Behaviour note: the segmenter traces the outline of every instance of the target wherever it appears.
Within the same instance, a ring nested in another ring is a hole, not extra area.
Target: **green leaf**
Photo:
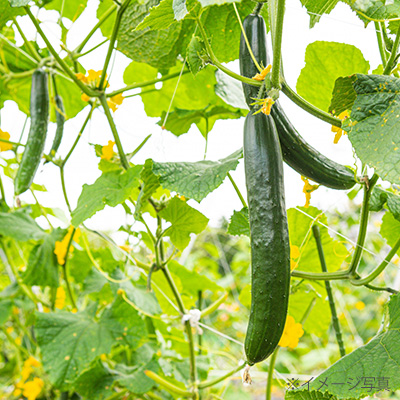
[[[228,233],[232,235],[244,235],[250,237],[250,231],[249,220],[248,209],[249,208],[245,207],[238,211],[234,211],[234,212],[230,220],[230,221],[227,232]]]
[[[186,202],[174,196],[168,203],[167,207],[158,214],[163,218],[172,224],[165,235],[170,237],[171,241],[178,249],[182,250],[190,243],[190,234],[193,233],[197,234],[204,230],[208,223],[208,219],[198,211],[189,206]]]
[[[309,102],[323,110],[328,111],[335,81],[339,77],[353,74],[357,72],[366,74],[369,70],[369,63],[365,60],[361,51],[354,46],[347,44],[332,42],[317,41],[308,45],[306,50],[305,59],[306,64],[301,72],[297,82],[297,92]],[[323,70],[324,74],[316,74],[315,71]]]
[[[89,312],[79,312],[75,314],[66,312],[48,313],[36,313],[36,321],[35,332],[42,355],[43,366],[53,384],[58,388],[66,390],[79,375],[91,362],[95,358],[104,353],[108,354],[115,343],[124,343],[131,346],[139,341],[144,329],[144,323],[133,308],[123,304],[117,299],[110,310],[106,310],[98,322]]]
[[[197,36],[193,36],[187,48],[187,60],[190,70],[195,77],[199,71],[204,68],[206,64],[205,62],[206,52],[203,44],[201,39]]]
[[[147,64],[133,61],[126,67],[123,76],[124,83],[128,85],[141,82],[152,80],[157,78],[158,73],[156,68],[154,68]]]
[[[370,396],[385,388],[394,391],[400,388],[400,350],[397,344],[400,338],[400,295],[393,295],[388,305],[389,313],[389,322],[384,328],[383,332],[377,335],[366,344],[341,359],[311,381],[309,387],[309,392],[320,390],[326,396],[330,394],[335,396],[339,399],[359,398]],[[290,399],[297,400],[303,399],[308,397],[302,397],[308,390],[300,390],[292,391]],[[372,381],[371,389],[364,382],[363,377],[375,377]],[[386,382],[382,380],[383,386],[379,387],[378,377],[382,378],[386,378]],[[326,382],[322,390],[321,388],[321,382]],[[343,385],[339,384],[334,383],[343,383]]]
[[[157,163],[153,161],[153,172],[157,175],[163,188],[176,192],[188,198],[192,198],[199,202],[205,198],[210,193],[221,185],[230,170],[234,170],[238,164],[239,160],[243,155],[242,148],[226,158],[216,161],[182,162]]]
[[[400,17],[400,0],[387,1],[387,2],[380,0],[370,0],[366,1],[358,0],[359,1],[346,0],[345,2],[350,5],[353,10],[356,11],[361,20],[363,20],[367,25],[369,21],[382,21],[396,19]]]
[[[5,236],[10,237],[18,241],[41,240],[46,236],[46,232],[40,228],[38,224],[30,217],[26,209],[22,209],[11,213],[0,213],[0,234]]]
[[[154,31],[147,28],[137,31],[135,29],[149,11],[151,7],[158,5],[158,0],[148,0],[144,2],[131,2],[124,14],[120,26],[117,45],[117,49],[119,50],[134,61],[146,63],[158,69],[167,69],[174,66],[176,62],[176,58],[179,52],[178,42],[180,38],[181,28],[181,23],[174,24],[165,29],[158,31]]]
[[[91,185],[84,184],[76,209],[72,213],[72,225],[78,226],[87,219],[94,215],[98,211],[102,210],[107,205],[113,207],[124,202],[130,196],[132,192],[139,184],[139,176],[143,166],[135,166],[124,172],[114,171],[104,173]]]
[[[4,325],[5,323],[11,315],[12,312],[13,302],[11,299],[3,298],[5,299],[0,298],[0,325]]]
[[[399,238],[400,233],[400,222],[394,218],[393,214],[387,212],[382,219],[382,224],[380,229],[380,233],[382,237],[386,239],[387,243],[390,247],[394,247],[395,244]],[[396,253],[400,256],[400,250]]]
[[[314,391],[309,391],[297,392],[292,390],[288,390],[285,396],[285,400],[337,400],[336,396],[325,393],[324,394],[320,392]],[[355,400],[350,398],[347,400]]]
[[[215,86],[215,91],[216,95],[220,97],[224,102],[236,108],[239,108],[248,111],[248,107],[246,103],[243,91],[242,84],[219,70],[215,71],[215,76],[217,83]]]
[[[249,283],[248,285],[244,286],[240,293],[238,300],[246,307],[249,309],[250,309],[251,305],[251,286]]]
[[[353,86],[357,96],[351,111],[351,122],[347,122],[344,127],[355,150],[362,162],[374,168],[381,178],[393,183],[400,183],[400,135],[399,126],[400,107],[399,102],[400,79],[387,76],[357,74]]]
[[[22,15],[26,12],[21,8],[20,9],[11,7],[9,2],[7,1],[9,0],[0,0],[0,29],[4,28],[3,27],[9,20],[18,15]]]
[[[69,1],[61,0],[53,0],[46,3],[44,8],[50,10],[55,10],[59,12],[62,10],[62,17],[68,18],[73,22],[80,16],[85,9],[87,5],[87,0],[67,0]]]
[[[321,268],[315,240],[312,234],[311,228],[315,218],[327,226],[327,219],[321,210],[314,207],[298,207],[287,210],[289,229],[290,244],[298,247],[300,252],[300,257],[295,260],[298,264],[297,269],[305,271],[316,272],[321,272]],[[332,238],[329,234],[325,226],[319,225],[322,244],[328,269],[332,271],[339,269],[343,262],[349,255],[347,248],[340,242]],[[325,287],[322,291],[325,292]]]
[[[314,27],[315,25],[320,19],[323,14],[329,14],[334,8],[337,4],[339,0],[301,0],[302,5],[306,8],[310,16],[310,28]]]
[[[28,5],[30,2],[30,0],[8,0],[12,8],[13,7],[20,7]]]
[[[331,103],[329,107],[329,112],[335,115],[339,115],[343,112],[351,109],[357,96],[355,91],[353,85],[356,79],[355,75],[348,77],[340,77],[336,79],[332,95]]]
[[[61,241],[66,234],[66,230],[57,228],[43,238],[43,242],[34,247],[29,256],[27,267],[23,277],[24,283],[31,286],[35,285],[40,286],[58,287],[59,283],[59,278],[57,257],[54,253],[56,241]]]
[[[380,211],[386,203],[388,209],[399,222],[400,220],[400,196],[394,193],[376,186],[375,185],[370,199],[370,203],[369,207],[371,211]]]
[[[182,20],[188,13],[186,6],[186,0],[162,0],[159,4],[151,8],[149,13],[146,17],[136,28],[136,30],[142,30],[148,27],[152,30],[160,30],[167,29],[171,25],[176,22]]]
[[[110,38],[114,24],[115,20],[115,16],[111,15],[111,16],[102,23],[100,27],[101,32],[105,37]],[[112,0],[103,0],[99,2],[98,10],[97,8],[96,15],[99,20],[103,15],[105,13],[112,7],[115,7],[115,2]],[[114,14],[115,15],[115,11]]]

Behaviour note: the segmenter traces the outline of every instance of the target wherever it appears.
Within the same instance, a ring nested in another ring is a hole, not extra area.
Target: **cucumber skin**
[[[352,188],[356,183],[354,173],[351,169],[344,166],[326,157],[311,146],[305,141],[297,131],[284,112],[277,100],[272,107],[271,114],[275,122],[279,137],[284,161],[298,173],[326,187],[339,190],[346,190]]]
[[[65,111],[63,101],[61,96],[57,95],[55,96],[56,110],[56,126],[57,124],[56,132],[50,153],[53,157],[55,155],[61,143],[62,137],[63,137],[65,118]]]
[[[284,195],[283,166],[279,141],[273,118],[262,114],[253,115],[251,110],[246,118],[244,129],[244,160],[248,201],[251,238],[252,296],[250,316],[245,341],[245,351],[248,363],[252,365],[265,359],[272,354],[277,346],[282,335],[287,315],[290,284],[290,249],[287,219]]]
[[[39,166],[42,157],[46,139],[49,114],[49,108],[48,81],[47,73],[41,69],[37,69],[32,76],[32,81],[30,101],[30,106],[31,124],[27,142],[18,171],[14,182],[15,188],[15,194],[18,195],[28,190],[32,183],[36,172]]]
[[[264,20],[262,16],[254,14],[250,14],[243,20],[243,27],[254,55],[260,66],[266,68],[269,64],[269,59],[266,44],[266,29]],[[259,71],[252,60],[242,33],[240,40],[240,55],[239,59],[241,75],[252,79]],[[254,98],[257,98],[260,87],[258,86],[254,86],[242,83],[244,93],[247,104],[251,107],[250,104],[255,102]]]

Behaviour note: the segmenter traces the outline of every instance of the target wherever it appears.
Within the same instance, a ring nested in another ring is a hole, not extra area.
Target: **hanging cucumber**
[[[350,169],[331,160],[320,153],[306,142],[299,134],[289,120],[278,101],[272,106],[271,114],[275,121],[281,145],[283,158],[286,163],[300,174],[320,184],[333,189],[349,189],[355,185],[354,172]],[[257,61],[264,66],[268,65],[269,61],[266,43],[266,30],[264,20],[260,15],[251,14],[245,18],[243,24],[245,32],[254,55]],[[259,72],[250,56],[246,43],[242,34],[240,45],[240,53],[239,58],[241,75],[252,78]],[[259,87],[243,84],[243,88],[247,104],[249,105],[254,102],[253,98],[257,97]]]
[[[352,188],[356,183],[354,173],[351,169],[333,161],[323,155],[311,146],[302,138],[284,112],[278,101],[273,106],[271,110],[271,115],[274,119],[280,140],[284,161],[291,167],[300,174],[320,184],[333,189],[340,189],[344,190]]]
[[[31,124],[27,142],[17,174],[14,184],[15,186],[15,194],[18,195],[28,190],[33,181],[36,172],[41,160],[44,148],[46,138],[49,113],[48,78],[47,73],[41,69],[37,69],[32,76],[32,81],[30,101],[30,108]]]
[[[243,20],[243,27],[254,55],[261,68],[265,68],[269,65],[269,61],[266,43],[266,29],[264,20],[262,16],[254,14],[250,14]],[[253,78],[256,74],[260,72],[254,63],[252,58],[250,55],[246,42],[242,33],[240,40],[240,55],[239,59],[241,75],[246,77]],[[258,96],[259,86],[253,86],[243,83],[243,89],[246,101],[249,106],[254,100]]]
[[[65,111],[63,103],[62,97],[58,95],[55,96],[56,127],[56,132],[50,153],[51,156],[54,157],[61,143],[62,137],[63,137],[65,118]]]
[[[283,332],[287,313],[290,281],[290,249],[284,193],[282,156],[278,136],[273,118],[260,113],[255,115],[250,111],[246,118],[244,129],[244,160],[248,200],[251,237],[252,292],[251,308],[245,343],[245,352],[249,366],[262,361],[272,354],[278,344]]]

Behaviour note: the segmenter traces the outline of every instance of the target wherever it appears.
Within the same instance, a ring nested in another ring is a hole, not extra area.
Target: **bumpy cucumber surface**
[[[287,313],[290,281],[290,249],[284,192],[282,156],[275,124],[272,117],[261,114],[253,115],[251,110],[246,118],[244,129],[244,159],[251,234],[252,296],[250,315],[245,342],[245,351],[248,363],[252,365],[265,359],[273,352],[278,344],[283,332]]]
[[[56,110],[56,132],[50,153],[53,157],[55,155],[61,143],[62,137],[63,137],[65,118],[65,111],[63,103],[62,97],[58,95],[55,96]]]
[[[36,172],[41,160],[44,148],[46,138],[49,114],[48,78],[46,72],[39,68],[33,73],[30,100],[30,106],[31,124],[27,142],[17,174],[15,181],[15,194],[18,195],[28,190],[33,181]]]
[[[249,14],[242,23],[251,48],[256,59],[260,66],[265,68],[269,64],[269,60],[266,45],[266,29],[264,20],[262,16],[254,14]],[[252,79],[259,71],[253,61],[248,50],[248,48],[242,33],[240,41],[240,56],[239,58],[241,75]],[[242,83],[246,101],[249,106],[258,95],[259,87]]]
[[[333,189],[340,189],[344,190],[352,188],[356,183],[354,173],[351,169],[333,161],[323,155],[311,146],[302,138],[284,112],[278,101],[273,106],[271,110],[271,115],[274,119],[278,133],[284,161],[297,172],[306,177],[320,184]]]

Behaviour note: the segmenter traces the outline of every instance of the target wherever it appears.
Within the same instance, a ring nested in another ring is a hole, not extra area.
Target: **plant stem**
[[[37,66],[37,60],[20,48],[13,43],[6,37],[2,34],[0,32],[0,38],[7,42],[7,43],[17,51],[23,55],[30,61],[32,62],[33,66]],[[8,68],[7,69],[8,71]]]
[[[119,137],[118,132],[109,108],[105,94],[103,93],[100,97],[100,101],[102,105],[110,127],[117,147],[121,162],[122,165],[125,170],[129,169],[129,163],[123,150],[121,142]]]
[[[253,62],[258,70],[260,71],[258,72],[262,72],[262,69],[255,57],[243,26],[237,7],[235,3],[232,3],[233,6],[241,29],[242,35],[244,39],[251,58],[252,58]],[[266,67],[265,65],[264,68]]]
[[[285,9],[285,0],[277,0],[277,11],[275,23],[274,37],[273,46],[273,61],[271,75],[271,83],[273,88],[279,89],[281,88],[280,79],[280,74],[281,52],[282,42],[283,24]]]
[[[291,274],[293,276],[291,277],[296,277],[304,279],[315,280],[340,280],[349,279],[349,276],[348,271],[341,271],[322,273],[316,273],[308,272],[293,270]]]
[[[185,397],[192,397],[193,393],[189,391],[182,389],[179,387],[167,381],[162,377],[152,371],[149,370],[145,370],[144,372],[146,376],[147,376],[152,379],[168,391],[179,395]]]
[[[204,389],[215,385],[223,381],[237,372],[244,368],[247,364],[246,361],[224,375],[220,377],[207,381],[201,382],[198,386],[199,389]]]
[[[169,74],[152,80],[136,83],[128,85],[122,88],[106,94],[107,97],[111,97],[129,90],[140,88],[156,84],[156,83],[165,81],[166,80],[172,79],[181,75],[180,71],[175,73]],[[187,70],[182,72],[182,75],[186,74],[190,72],[191,71]],[[141,94],[143,93],[138,93]]]
[[[0,138],[0,142],[2,142],[10,144],[17,146],[24,146],[26,145],[17,142],[13,142],[2,138]]]
[[[244,77],[230,70],[219,62],[214,53],[209,43],[208,38],[201,21],[199,17],[197,17],[196,20],[206,49],[212,63],[214,65],[222,71],[233,78],[245,83],[255,86],[262,86],[264,82],[257,81],[250,78]]]
[[[385,69],[387,62],[387,55],[383,42],[382,33],[381,28],[379,22],[375,21],[374,23],[377,39],[379,50],[383,66]]]
[[[31,43],[27,39],[21,28],[16,19],[16,17],[13,17],[12,19],[14,24],[17,28],[17,29],[21,36],[27,48],[33,57],[39,62],[41,61],[41,57],[40,56],[37,52],[36,50]]]
[[[81,57],[85,56],[100,47],[108,41],[108,39],[106,39],[96,45],[90,49],[83,53],[80,53],[73,56],[73,59],[76,60]]]
[[[6,201],[4,188],[1,176],[0,174],[0,190],[1,198],[4,202],[6,205]]]
[[[64,273],[64,279],[66,283],[68,293],[70,298],[71,303],[75,309],[76,308],[77,308],[76,302],[75,302],[71,286],[69,280],[67,265],[68,263],[68,257],[72,243],[74,235],[76,231],[75,227],[72,231],[71,236],[69,240],[65,257],[65,261],[62,267],[63,267]]]
[[[122,17],[125,11],[130,4],[131,0],[125,0],[118,10],[115,20],[111,36],[108,51],[105,60],[103,68],[101,77],[98,86],[100,90],[103,90],[107,73],[108,66],[111,59],[111,57],[117,37]]]
[[[349,275],[355,278],[356,271],[360,261],[366,237],[368,223],[369,211],[369,200],[374,186],[379,178],[378,174],[374,174],[367,184],[364,185],[364,194],[361,212],[359,232],[355,251],[348,270]]]
[[[377,291],[386,291],[392,294],[396,294],[399,293],[398,291],[389,287],[384,287],[376,286],[368,284],[365,284],[364,286],[372,290]]]
[[[272,355],[270,359],[267,382],[266,393],[266,400],[271,400],[272,386],[273,376],[275,364],[279,350],[280,346],[277,346]]]
[[[56,60],[60,66],[86,95],[90,97],[100,97],[100,92],[94,91],[92,90],[81,81],[77,78],[75,74],[58,54],[56,50],[53,47],[40,27],[40,26],[34,15],[33,15],[28,6],[25,6],[24,8],[29,17],[35,26],[35,28],[46,44],[47,48]]]
[[[300,107],[312,115],[330,124],[338,127],[342,127],[342,122],[339,118],[335,117],[328,113],[316,107],[304,99],[291,89],[283,77],[281,81],[282,87],[282,92],[291,100]]]
[[[232,177],[230,173],[228,171],[227,175],[235,190],[243,206],[243,207],[247,207],[247,204],[238,187]]]
[[[351,283],[356,286],[360,286],[365,285],[369,283],[379,276],[384,270],[397,252],[397,251],[400,247],[400,236],[399,238],[386,257],[376,269],[372,271],[369,275],[362,279],[350,279]]]
[[[76,139],[67,155],[61,163],[61,168],[63,168],[72,154],[78,143],[89,121],[90,120],[96,105],[96,99],[92,104],[89,112],[80,130]]]
[[[98,22],[96,24],[88,34],[72,53],[78,55],[83,49],[87,43],[91,38],[97,30],[112,14],[117,8],[116,4],[113,4],[100,18]]]
[[[386,66],[384,70],[383,75],[390,75],[391,72],[394,66],[394,63],[396,58],[398,54],[397,54],[400,42],[400,25],[396,33],[396,37],[394,42],[393,45],[390,56],[387,62]]]
[[[338,317],[330,283],[329,281],[325,281],[325,286],[327,293],[330,307],[332,316],[332,324],[336,335],[336,339],[338,344],[341,357],[345,356],[346,352],[345,351],[343,340]],[[325,273],[328,272],[325,258],[321,240],[320,231],[318,225],[313,225],[312,229],[316,243],[319,257],[322,271]]]
[[[201,311],[201,317],[204,318],[204,317],[209,315],[215,311],[227,298],[228,297],[228,293],[226,291],[222,296],[209,306]]]
[[[60,167],[60,176],[62,188],[64,198],[68,209],[71,214],[72,210],[68,199],[65,182],[64,171],[64,166]]]

